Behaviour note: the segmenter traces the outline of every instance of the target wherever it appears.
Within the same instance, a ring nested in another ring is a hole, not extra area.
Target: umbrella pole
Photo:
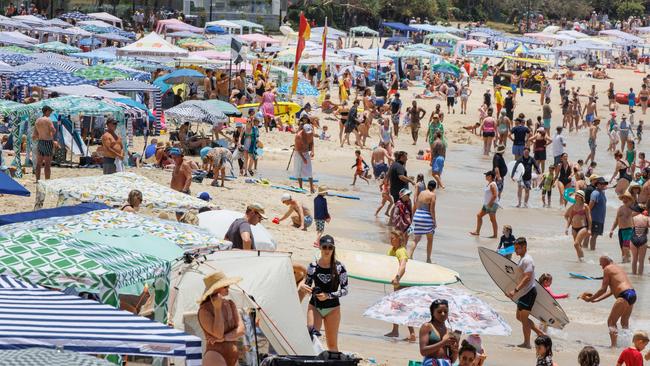
[[[295,148],[291,148],[293,149],[292,150],[289,161],[288,162],[286,169],[288,171],[295,152]],[[291,146],[293,147],[293,145]]]

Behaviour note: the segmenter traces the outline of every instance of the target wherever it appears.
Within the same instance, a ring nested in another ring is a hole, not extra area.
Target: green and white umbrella
[[[13,45],[10,46],[8,46],[0,47],[0,53],[12,53],[27,54],[31,54],[35,52],[29,49]]]
[[[81,52],[81,49],[58,41],[52,41],[54,42],[49,42],[35,45],[34,47],[43,51],[67,54]]]
[[[99,358],[79,353],[67,351],[63,351],[41,348],[29,348],[25,349],[11,350],[0,351],[0,366],[30,366],[37,365],[60,366],[115,366],[114,364]]]
[[[110,114],[114,116],[118,121],[123,120],[123,109],[115,105],[97,99],[75,96],[64,96],[62,97],[47,99],[35,103],[19,106],[13,111],[19,115],[35,115],[39,113],[45,105],[52,108],[53,112],[64,115],[76,115],[80,114],[92,116],[97,116]]]
[[[22,106],[22,104],[20,103],[15,102],[7,100],[0,100],[0,116],[5,116],[9,114],[13,111]]]
[[[125,79],[130,77],[130,75],[123,71],[103,65],[97,65],[81,70],[77,70],[72,74],[76,76],[85,78],[89,80],[104,80]]]
[[[404,48],[398,52],[397,57],[406,58],[429,58],[435,55],[433,55],[433,54],[424,50],[421,50]]]

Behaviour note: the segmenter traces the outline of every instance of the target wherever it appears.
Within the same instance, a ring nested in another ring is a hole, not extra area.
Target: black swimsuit
[[[570,176],[571,171],[571,167],[567,164],[567,168],[565,170],[563,165],[560,166],[560,170],[558,180],[559,181],[566,187],[571,181]]]
[[[629,181],[630,182],[632,181],[632,177],[628,174],[628,170],[629,166],[621,160],[619,160],[625,167],[621,169],[618,170],[619,175],[619,179],[625,179]]]

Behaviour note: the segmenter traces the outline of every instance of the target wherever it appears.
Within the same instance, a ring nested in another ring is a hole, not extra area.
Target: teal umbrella
[[[221,110],[226,116],[233,117],[239,117],[243,114],[235,106],[227,102],[222,101],[215,99],[211,99],[209,100],[205,100],[204,102],[209,105]]]
[[[449,74],[453,75],[457,78],[460,74],[460,70],[459,67],[448,62],[444,61],[440,63],[432,65],[431,67],[431,71],[436,72]]]

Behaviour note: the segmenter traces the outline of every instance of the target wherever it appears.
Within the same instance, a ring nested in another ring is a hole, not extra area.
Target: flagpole
[[[228,101],[230,100],[231,90],[232,72],[232,51],[231,53],[229,63],[229,71],[228,90]]]

